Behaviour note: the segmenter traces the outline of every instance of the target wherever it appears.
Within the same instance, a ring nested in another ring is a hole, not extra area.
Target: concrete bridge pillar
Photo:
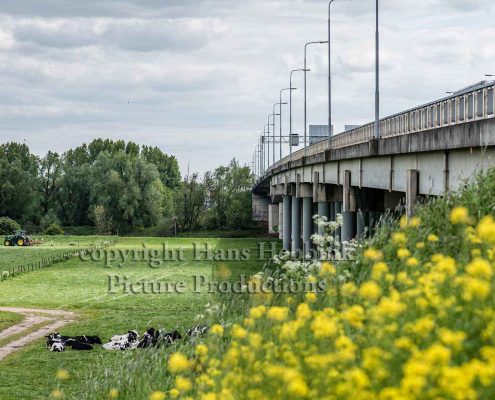
[[[279,208],[278,204],[270,204],[268,208],[268,214],[269,233],[273,234],[276,233],[279,228]]]
[[[311,241],[310,239],[313,232],[313,199],[310,197],[303,197],[303,215],[302,234],[304,253],[306,255],[310,254],[311,245]]]
[[[336,202],[334,202],[335,215],[334,222],[336,219],[338,214],[342,215],[343,203],[338,201]],[[336,236],[338,236],[340,241],[341,241],[342,237],[342,232],[341,228],[338,228],[335,233]]]
[[[282,232],[283,240],[283,248],[286,252],[291,250],[291,228],[292,230],[291,221],[291,214],[292,196],[284,196],[282,205],[283,213],[283,228]]]
[[[369,221],[370,199],[370,192],[366,189],[360,189],[359,192],[358,206],[357,215],[357,236],[359,239],[362,238],[369,233]]]
[[[406,213],[408,217],[412,217],[414,215],[415,207],[417,202],[418,192],[418,170],[408,170],[407,173],[406,201]]]
[[[343,242],[351,240],[355,238],[356,234],[357,219],[356,206],[356,196],[351,184],[351,171],[347,169],[344,173],[343,210],[342,214],[343,218],[342,235],[341,241]]]
[[[268,224],[268,217],[269,211],[268,211],[270,200],[270,198],[264,195],[253,194],[252,195],[252,207],[253,219],[254,221],[264,225]]]
[[[329,220],[331,221],[335,221],[336,217],[336,202],[331,201],[329,205]]]
[[[291,224],[292,228],[291,231],[292,245],[291,251],[293,252],[302,251],[301,240],[301,225],[300,210],[300,206],[301,202],[299,198],[295,196],[291,196]]]
[[[280,203],[278,208],[279,210],[278,220],[279,222],[279,230],[278,228],[279,239],[281,240],[283,239],[284,221],[283,215],[284,217],[284,212],[283,203]]]
[[[327,217],[327,219],[330,219],[330,204],[326,202],[318,202],[318,215],[323,217]],[[321,228],[318,228],[318,234],[322,236],[323,232]]]

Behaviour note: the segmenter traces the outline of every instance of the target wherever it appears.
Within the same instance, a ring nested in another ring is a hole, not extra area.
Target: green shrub
[[[16,230],[20,230],[20,226],[17,222],[12,219],[8,217],[0,217],[0,234],[3,235],[10,235],[14,234]]]
[[[46,229],[44,233],[47,235],[64,235],[64,230],[57,224],[51,223]]]

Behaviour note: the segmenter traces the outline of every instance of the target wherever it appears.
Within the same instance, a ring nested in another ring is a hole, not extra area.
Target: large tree
[[[38,161],[36,157],[30,153],[28,146],[24,144],[14,143],[8,143],[0,145],[0,216],[8,216],[22,222],[27,222],[36,217],[35,211],[38,198],[36,190],[38,179],[37,175],[38,167]]]
[[[233,159],[228,166],[222,166],[217,168],[212,172],[206,172],[204,180],[208,195],[207,205],[210,212],[208,222],[210,227],[219,229],[224,227],[235,228],[244,228],[251,224],[251,194],[250,190],[253,184],[253,179],[251,171],[248,167],[241,167],[237,160]]]
[[[178,222],[180,229],[188,231],[189,230],[195,230],[199,227],[201,218],[205,210],[206,192],[206,187],[199,179],[197,173],[196,174],[186,176],[181,183],[179,190],[175,192],[174,204]]]

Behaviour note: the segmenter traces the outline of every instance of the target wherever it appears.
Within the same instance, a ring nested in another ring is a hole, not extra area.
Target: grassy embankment
[[[359,252],[355,261],[336,265],[324,264],[318,277],[307,277],[308,281],[323,279],[329,287],[323,295],[305,294],[290,296],[253,295],[243,313],[227,311],[217,318],[226,326],[216,325],[202,346],[183,346],[171,355],[166,351],[142,353],[127,364],[124,370],[97,369],[85,392],[84,399],[103,399],[113,395],[120,399],[145,399],[184,398],[208,400],[227,399],[366,399],[374,400],[445,399],[495,399],[495,222],[495,171],[491,171],[460,193],[437,200],[419,209],[416,218],[386,225]]]

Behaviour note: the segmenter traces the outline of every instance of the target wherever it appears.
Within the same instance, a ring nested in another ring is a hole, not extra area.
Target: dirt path
[[[12,312],[24,315],[25,317],[23,321],[0,332],[0,341],[19,334],[28,329],[38,324],[47,323],[36,331],[31,332],[0,347],[0,360],[1,360],[35,340],[43,337],[48,334],[57,330],[75,319],[75,313],[59,310],[51,310],[24,308],[5,307],[0,307],[0,311]]]

